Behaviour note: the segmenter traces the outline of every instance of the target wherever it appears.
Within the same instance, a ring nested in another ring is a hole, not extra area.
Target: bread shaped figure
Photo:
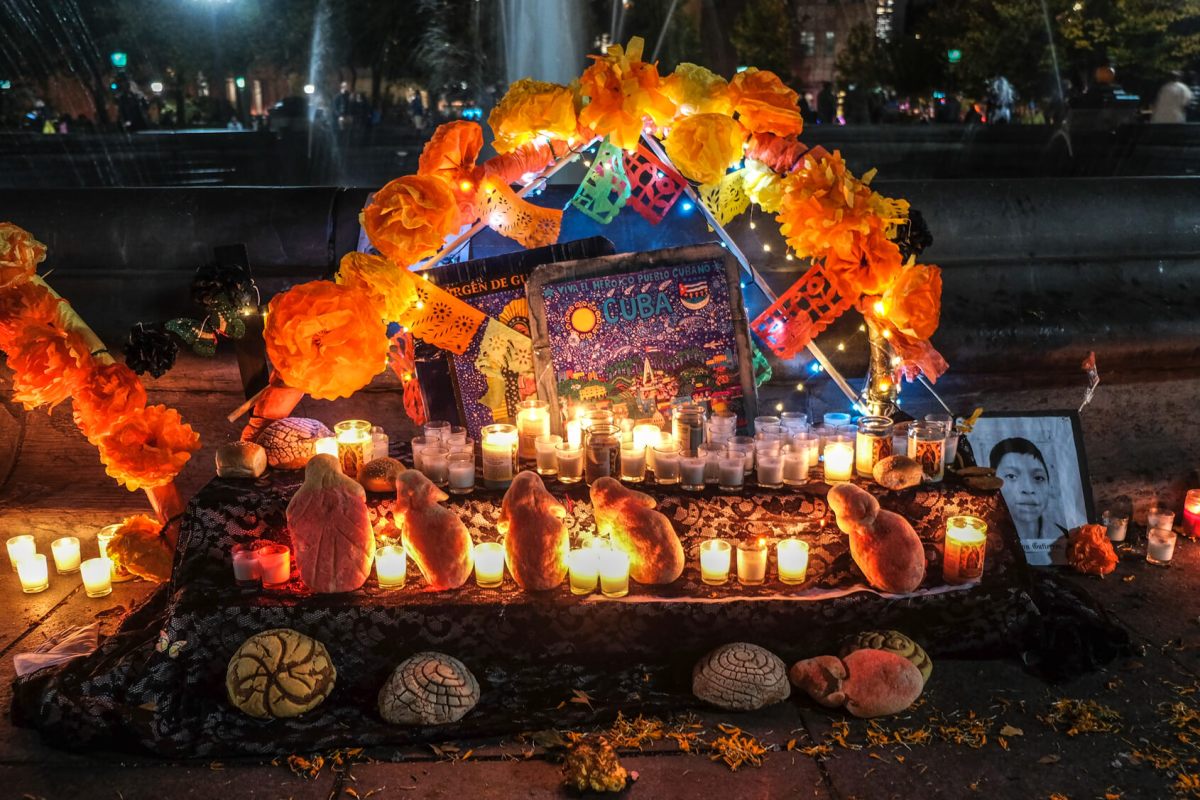
[[[570,548],[569,534],[564,523],[566,510],[546,489],[539,475],[532,471],[524,471],[517,474],[503,498],[499,526],[504,536],[507,567],[517,583],[525,591],[542,591],[552,589],[560,585],[567,574],[567,558]]]
[[[900,594],[913,592],[919,587],[925,576],[925,560],[924,549],[918,536],[907,520],[893,512],[879,509],[878,501],[868,492],[851,484],[840,484],[829,491],[829,504],[835,513],[839,529],[848,533],[851,556],[872,587],[883,591]]]
[[[312,591],[320,593],[337,593],[353,591],[361,587],[370,574],[375,551],[375,541],[362,486],[342,473],[338,459],[329,454],[318,454],[310,460],[305,469],[305,479],[288,504],[286,517],[293,541],[297,566],[302,580]]]
[[[456,513],[438,504],[448,499],[448,495],[418,470],[407,469],[396,479],[397,493],[394,515],[401,530],[403,544],[409,556],[415,562],[431,589],[438,591],[461,587],[470,576],[473,566],[472,541],[466,526]]]
[[[656,501],[647,494],[629,489],[614,479],[602,476],[591,485],[590,493],[598,531],[610,533],[615,547],[629,554],[630,560],[630,576],[642,584],[669,584],[679,578],[685,565],[684,550],[668,518],[655,510]]]
[[[798,662],[789,669],[789,677],[793,684],[821,705],[828,707],[844,706],[855,717],[868,718],[898,714],[910,707],[920,697],[925,682],[920,671],[911,661],[893,652],[874,649],[864,649],[853,652],[841,659],[831,656],[820,656]]]

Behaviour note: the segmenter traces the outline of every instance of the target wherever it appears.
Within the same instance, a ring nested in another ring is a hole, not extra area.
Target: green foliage
[[[861,87],[870,88],[892,84],[893,71],[891,65],[891,56],[885,43],[876,37],[874,31],[869,25],[864,23],[854,26],[849,32],[845,44],[840,50],[835,61],[835,68],[842,85],[856,84]]]
[[[787,0],[749,0],[735,22],[730,38],[738,54],[740,64],[774,72],[786,82],[792,77],[793,31],[792,17]]]

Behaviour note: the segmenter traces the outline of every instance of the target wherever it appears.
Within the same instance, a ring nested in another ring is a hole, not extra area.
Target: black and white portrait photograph
[[[1065,564],[1066,532],[1088,522],[1091,509],[1091,493],[1077,414],[1057,412],[984,416],[977,420],[968,437],[978,465],[996,469],[996,475],[1004,481],[1001,491],[1014,523],[1028,562],[1033,565]]]

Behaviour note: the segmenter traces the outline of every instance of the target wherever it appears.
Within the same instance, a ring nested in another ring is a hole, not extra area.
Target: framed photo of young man
[[[1090,521],[1095,515],[1079,416],[1076,411],[1058,411],[983,414],[967,436],[977,463],[994,469],[1004,483],[1001,491],[1014,523],[1028,562],[1032,565],[1065,564],[1066,532]]]

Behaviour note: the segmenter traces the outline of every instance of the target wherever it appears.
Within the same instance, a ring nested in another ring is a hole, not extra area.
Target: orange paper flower
[[[170,579],[173,561],[173,548],[161,534],[162,525],[155,518],[140,514],[125,518],[115,532],[107,547],[107,556],[113,560],[115,568],[122,569],[145,580],[156,582],[164,582]]]
[[[732,104],[728,92],[728,81],[705,68],[695,64],[685,62],[677,65],[673,73],[662,80],[662,91],[677,107],[677,118],[700,114],[716,113],[732,116],[733,112]]]
[[[632,37],[626,50],[619,45],[610,45],[605,56],[591,56],[595,61],[580,77],[580,92],[591,100],[579,113],[579,122],[601,135],[607,135],[613,144],[628,151],[635,151],[647,116],[658,126],[667,125],[675,115],[675,105],[663,91],[656,65],[641,61],[645,41],[640,37]]]
[[[59,309],[63,301],[53,295],[47,287],[35,281],[25,281],[0,291],[0,349],[9,350],[14,340],[25,327],[36,324],[47,325],[60,325],[61,319]]]
[[[553,140],[571,140],[575,137],[578,125],[573,92],[569,87],[524,78],[512,84],[504,96],[489,115],[488,122],[495,136],[493,145],[497,152],[503,154],[541,137]]]
[[[36,266],[44,260],[46,255],[46,246],[37,240],[27,231],[11,223],[0,223],[0,288],[8,287],[27,280],[35,274]]]
[[[855,236],[870,232],[872,215],[869,202],[871,190],[849,172],[839,152],[815,159],[803,158],[801,167],[784,179],[781,205],[776,219],[789,246],[801,257],[822,258],[835,249],[844,259],[848,259],[855,244]]]
[[[78,333],[41,323],[28,325],[15,337],[8,352],[8,363],[14,372],[13,384],[14,398],[22,403],[27,411],[47,404],[52,407],[66,399],[78,388],[91,359],[87,343]]]
[[[687,177],[701,184],[713,184],[719,182],[730,166],[741,159],[746,133],[738,123],[729,116],[712,113],[689,116],[674,124],[665,143],[666,152],[673,164]]]
[[[809,151],[809,147],[793,137],[782,137],[769,133],[755,133],[750,136],[745,156],[759,161],[781,175],[786,175],[794,170],[798,165],[802,156]]]
[[[398,321],[405,318],[411,307],[419,301],[415,287],[415,275],[380,256],[351,252],[342,257],[335,283],[360,290],[376,310],[380,319],[386,322]]]
[[[73,396],[73,414],[76,425],[89,441],[95,443],[98,438],[108,432],[122,416],[145,407],[147,400],[146,390],[136,374],[124,364],[114,362],[105,364],[94,363],[91,369],[85,374]]]
[[[746,129],[755,133],[772,133],[782,137],[797,135],[802,131],[803,122],[798,105],[798,93],[786,86],[775,73],[751,68],[736,74],[728,88],[731,101],[739,120]]]
[[[477,204],[479,172],[476,163],[483,146],[482,128],[475,122],[457,120],[440,125],[426,144],[419,159],[418,175],[440,177],[455,195],[459,213],[454,228],[473,222],[478,216]]]
[[[882,300],[884,314],[903,332],[920,339],[929,339],[937,329],[939,323],[942,288],[941,269],[933,265],[910,264],[902,269],[889,289],[884,292]]]
[[[1118,562],[1118,558],[1107,535],[1106,529],[1103,525],[1087,524],[1074,529],[1068,533],[1067,558],[1068,562],[1077,572],[1102,576],[1114,571]]]
[[[854,298],[864,295],[880,295],[890,288],[900,273],[902,264],[898,246],[884,235],[881,230],[872,227],[866,235],[853,231],[846,242],[839,239],[837,246],[830,249],[825,258],[824,264],[826,274],[838,284],[842,295]]]
[[[888,340],[895,356],[893,378],[898,381],[902,378],[912,381],[922,374],[933,383],[947,370],[949,365],[929,341],[910,336],[902,332],[886,318],[875,316],[869,305],[862,309],[867,324],[874,334],[881,335]]]
[[[200,438],[191,427],[183,422],[178,412],[163,405],[154,405],[138,409],[120,418],[107,433],[100,437],[97,443],[107,474],[131,491],[162,486],[172,482],[190,457],[200,446]]]
[[[539,174],[556,159],[553,150],[548,142],[532,142],[523,145],[508,153],[494,157],[485,162],[482,169],[482,180],[489,177],[497,178],[506,184],[526,183]]]
[[[393,180],[380,189],[361,215],[361,222],[372,244],[382,253],[401,266],[407,266],[434,254],[440,248],[446,236],[457,230],[460,213],[455,195],[446,182],[439,177],[427,175],[410,175]]]
[[[378,313],[363,313],[367,309],[377,310],[364,290],[357,287],[342,286],[326,281],[313,281],[298,285],[273,298],[269,306],[264,335],[268,357],[285,383],[318,399],[335,399],[349,396],[363,387],[386,366],[388,342],[385,326]]]

